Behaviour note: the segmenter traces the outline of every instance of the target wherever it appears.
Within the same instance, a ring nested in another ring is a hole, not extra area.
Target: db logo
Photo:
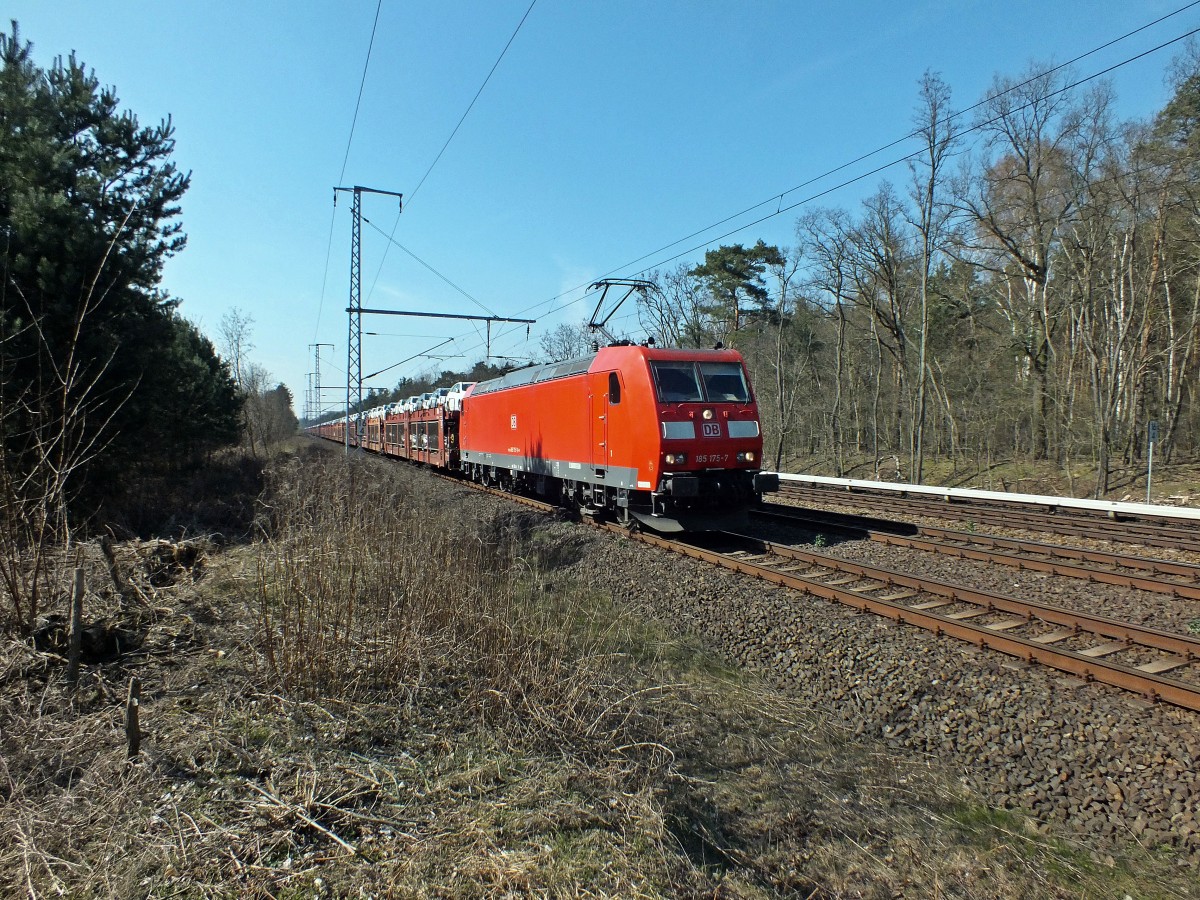
[[[516,414],[512,414],[510,418],[510,427],[513,431],[517,429],[517,418]]]
[[[721,428],[719,422],[706,422],[702,424],[702,433],[704,437],[721,437]]]

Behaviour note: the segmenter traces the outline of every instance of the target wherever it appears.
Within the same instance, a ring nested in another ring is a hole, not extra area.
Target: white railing
[[[881,482],[821,476],[780,473],[779,478],[784,482],[789,481],[855,489],[886,491],[927,496],[945,500],[968,499],[1040,505],[1068,509],[1084,509],[1102,512],[1112,516],[1148,516],[1188,520],[1200,520],[1200,508],[1058,497],[1050,496],[886,482]]]

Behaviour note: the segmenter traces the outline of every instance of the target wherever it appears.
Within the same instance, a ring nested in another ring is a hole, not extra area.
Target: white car
[[[453,411],[461,411],[463,398],[468,395],[475,386],[476,382],[458,382],[449,388],[445,398],[445,405],[448,410]]]
[[[424,409],[432,409],[442,405],[449,390],[447,387],[441,387],[430,393],[425,405]]]

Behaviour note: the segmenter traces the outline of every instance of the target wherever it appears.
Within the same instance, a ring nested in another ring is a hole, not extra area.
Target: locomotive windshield
[[[750,398],[742,368],[739,363],[709,362],[698,363],[684,362],[651,361],[651,365],[660,402],[667,403],[690,402],[748,402]]]
[[[653,361],[651,365],[657,386],[660,402],[668,403],[698,401],[702,400],[700,387],[697,381],[694,363],[688,362],[669,362]]]
[[[737,363],[700,363],[699,367],[707,399],[714,402],[749,402],[749,396],[741,365]]]

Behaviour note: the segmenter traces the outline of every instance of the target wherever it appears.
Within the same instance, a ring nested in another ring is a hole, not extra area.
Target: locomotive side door
[[[591,399],[593,415],[593,462],[598,476],[607,474],[607,470],[615,464],[620,465],[620,460],[615,456],[613,443],[623,440],[624,432],[617,420],[621,413],[621,383],[618,371],[590,374]]]
[[[596,477],[604,478],[608,463],[609,415],[608,380],[609,373],[593,373],[589,376],[589,388],[592,417],[592,460]]]

